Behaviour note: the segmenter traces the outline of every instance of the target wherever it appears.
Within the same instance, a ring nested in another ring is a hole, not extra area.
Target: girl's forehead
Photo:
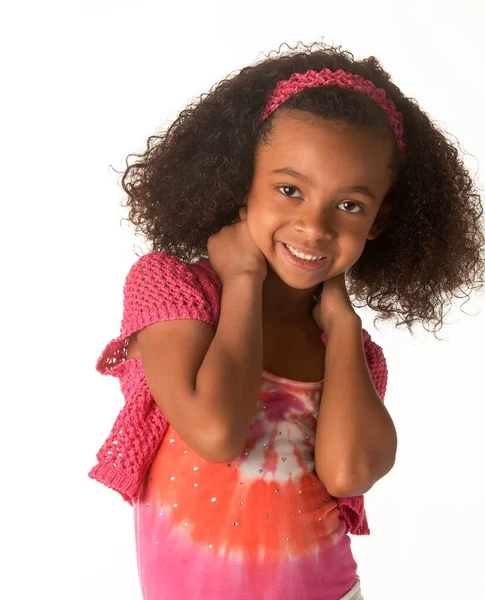
[[[386,131],[325,120],[317,117],[311,119],[279,116],[273,121],[271,133],[267,141],[259,146],[256,156],[256,167],[262,170],[271,171],[289,167],[304,173],[322,170],[351,174],[355,173],[356,177],[382,176],[388,171],[394,146],[392,134]]]

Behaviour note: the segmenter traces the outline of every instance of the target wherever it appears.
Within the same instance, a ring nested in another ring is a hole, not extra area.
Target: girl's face
[[[329,121],[297,111],[286,111],[275,116],[273,127],[268,143],[260,146],[256,154],[255,171],[251,189],[247,198],[247,224],[254,241],[266,257],[269,269],[291,288],[302,290],[315,289],[320,283],[345,271],[358,261],[368,240],[374,239],[383,230],[390,206],[381,204],[392,183],[390,164],[393,142],[391,134]],[[328,257],[314,271],[293,265],[287,258],[285,244],[318,256]]]

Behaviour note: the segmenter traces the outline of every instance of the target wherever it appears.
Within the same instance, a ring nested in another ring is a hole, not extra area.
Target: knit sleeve
[[[221,288],[220,281],[208,262],[203,260],[189,265],[166,252],[150,252],[137,260],[131,268],[126,278],[123,290],[123,312],[120,335],[109,342],[96,362],[96,370],[103,375],[118,375],[115,367],[126,360],[126,354],[129,338],[132,334],[156,322],[181,319],[194,319],[204,321],[216,328],[218,320]]]
[[[366,331],[367,337],[364,341],[364,348],[368,366],[376,391],[383,403],[384,401],[387,387],[388,377],[387,361],[386,361],[382,347],[372,341],[371,337]]]
[[[376,390],[381,400],[384,402],[388,379],[388,374],[387,363],[381,346],[372,341],[370,334],[364,329],[362,329],[362,339],[369,372],[373,381]],[[326,346],[328,342],[325,333],[322,332],[321,337],[322,342]]]

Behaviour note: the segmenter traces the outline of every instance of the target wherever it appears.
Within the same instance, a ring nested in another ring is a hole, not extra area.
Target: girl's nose
[[[332,218],[327,214],[323,214],[322,210],[312,210],[306,209],[300,211],[296,220],[295,227],[297,231],[305,236],[309,240],[316,242],[322,240],[331,240],[335,235],[335,225],[332,221]]]

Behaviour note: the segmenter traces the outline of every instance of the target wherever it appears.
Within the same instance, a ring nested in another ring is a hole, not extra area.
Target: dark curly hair
[[[269,94],[278,81],[308,70],[339,69],[362,76],[384,90],[402,114],[404,123],[405,159],[401,165],[397,144],[394,153],[394,182],[386,197],[392,206],[387,228],[374,240],[368,241],[359,260],[347,273],[349,295],[378,312],[377,320],[397,319],[397,326],[406,325],[411,334],[414,321],[433,326],[435,332],[443,326],[443,308],[455,297],[468,297],[463,288],[474,289],[483,285],[485,239],[481,219],[483,212],[479,195],[455,147],[435,125],[414,99],[405,97],[375,57],[355,61],[352,53],[318,42],[307,46],[300,43],[284,52],[272,52],[261,61],[221,81],[184,110],[165,132],[149,137],[144,154],[129,154],[121,184],[128,197],[129,220],[151,243],[152,250],[169,252],[187,263],[207,257],[207,240],[224,226],[233,223],[250,188],[254,171],[255,149],[266,141],[275,114],[286,108],[299,109],[336,121],[390,129],[388,117],[380,107],[361,93],[332,86],[304,90],[289,99],[258,127],[258,122]],[[129,166],[129,157],[140,159]]]

